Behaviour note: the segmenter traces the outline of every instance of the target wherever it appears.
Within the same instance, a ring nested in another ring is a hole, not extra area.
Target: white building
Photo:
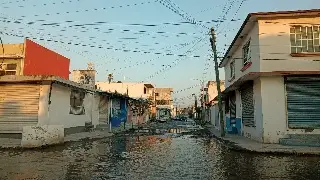
[[[225,71],[225,89],[224,94],[226,97],[226,123],[228,127],[229,121],[240,122],[239,133],[246,137],[265,143],[278,143],[282,140],[291,137],[295,134],[309,135],[312,134],[320,134],[320,46],[319,42],[320,24],[320,10],[302,10],[300,11],[266,12],[260,13],[252,13],[248,15],[225,55],[220,65]]]
[[[40,143],[51,144],[63,142],[65,134],[82,131],[89,126],[97,126],[99,123],[99,107],[100,95],[93,89],[87,86],[81,85],[68,80],[53,76],[9,76],[0,76],[0,134],[22,134],[22,140],[28,143],[30,142],[41,141]]]
[[[205,102],[208,103],[212,102],[214,99],[218,94],[217,88],[217,84],[216,81],[208,81],[207,84],[206,88],[204,89],[205,91]],[[220,83],[220,88],[222,92],[225,88],[224,86],[225,82],[221,80]]]
[[[126,94],[130,97],[135,98],[143,98],[145,99],[151,97],[149,96],[153,96],[153,88],[154,88],[152,84],[145,83],[123,82],[110,82],[112,83],[106,82],[96,82],[97,89],[104,91],[111,92],[116,92],[122,94]]]

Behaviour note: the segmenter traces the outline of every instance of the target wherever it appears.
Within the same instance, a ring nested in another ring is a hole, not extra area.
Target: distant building
[[[154,95],[155,101],[154,105],[153,112],[157,114],[157,118],[164,116],[173,116],[174,114],[174,108],[172,102],[172,98],[173,88],[154,88]]]
[[[72,73],[72,81],[76,82],[80,84],[90,85],[88,86],[92,87],[95,87],[95,79],[96,71],[94,70],[73,70]]]
[[[155,104],[158,105],[172,105],[172,98],[173,88],[154,88],[155,98]]]
[[[208,81],[207,86],[206,86],[204,94],[205,94],[205,103],[208,104],[214,104],[218,102],[213,100],[215,99],[214,98],[218,95],[217,87],[217,85],[216,81]],[[220,87],[221,91],[224,91],[225,87],[225,83],[222,79],[220,82]]]
[[[97,89],[100,90],[110,92],[116,92],[120,94],[127,94],[129,97],[134,98],[142,98],[147,99],[153,96],[153,91],[154,87],[152,84],[144,83],[124,82],[110,82],[112,83],[106,82],[96,82]]]
[[[0,46],[0,76],[7,75],[52,75],[60,77],[64,79],[69,79],[69,73],[70,59],[67,58],[34,42],[28,39],[25,39],[25,42],[20,44],[3,44],[4,47]]]

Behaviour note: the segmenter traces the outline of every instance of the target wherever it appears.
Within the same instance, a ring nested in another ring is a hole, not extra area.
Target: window
[[[316,53],[320,52],[319,35],[320,30],[320,26],[292,26],[290,29],[290,35],[291,49],[291,53],[312,53],[316,52]]]
[[[84,97],[85,97],[85,93],[80,91],[74,90],[71,92],[70,101],[70,105],[73,107],[79,107],[83,105]]]
[[[0,64],[0,75],[16,75],[17,64],[8,64],[2,63],[4,64]]]
[[[159,105],[170,105],[170,100],[156,100],[156,104]]]
[[[230,79],[234,78],[235,76],[235,61],[232,61],[230,64]]]
[[[251,62],[251,53],[250,42],[250,38],[245,45],[243,47],[243,64],[244,66],[250,62]]]

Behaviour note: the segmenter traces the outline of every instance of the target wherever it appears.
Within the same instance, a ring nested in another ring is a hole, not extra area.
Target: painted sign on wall
[[[85,114],[85,110],[83,102],[85,97],[85,92],[77,90],[71,90],[70,99],[70,110],[69,114],[78,115],[83,115]]]

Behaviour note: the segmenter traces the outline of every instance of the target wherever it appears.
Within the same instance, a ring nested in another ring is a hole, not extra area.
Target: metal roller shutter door
[[[320,128],[320,77],[286,77],[285,81],[286,85],[287,101],[287,112],[288,124],[289,128]]]
[[[253,94],[253,83],[248,83],[250,84],[247,84],[241,88],[241,92],[242,110],[242,121],[244,126],[251,127],[255,127],[254,115],[254,111]]]
[[[39,100],[40,90],[40,85],[22,84],[4,84],[0,86],[0,133],[21,133],[23,126],[32,125],[36,125],[38,121]]]
[[[232,118],[236,118],[236,98],[235,91],[233,91],[230,96],[230,117]]]

